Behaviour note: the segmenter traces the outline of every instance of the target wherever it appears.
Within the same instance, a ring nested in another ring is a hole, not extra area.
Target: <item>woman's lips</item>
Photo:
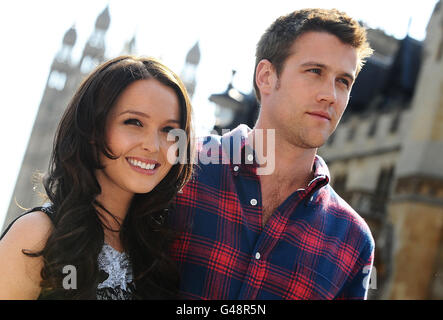
[[[145,174],[151,175],[155,173],[157,169],[161,166],[161,164],[154,160],[135,157],[127,157],[126,159],[132,169],[140,173]]]

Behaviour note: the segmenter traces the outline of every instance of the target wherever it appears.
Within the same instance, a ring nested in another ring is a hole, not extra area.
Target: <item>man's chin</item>
[[[300,139],[299,144],[300,147],[307,149],[317,149],[324,145],[328,139],[323,136],[315,136],[317,137],[312,137],[308,139]]]
[[[309,149],[315,149],[319,148],[324,145],[329,137],[329,135],[325,133],[317,131],[313,132],[305,131],[297,132],[292,131],[291,134],[287,135],[287,141],[294,146],[298,148]],[[278,141],[276,141],[276,145],[278,148]]]

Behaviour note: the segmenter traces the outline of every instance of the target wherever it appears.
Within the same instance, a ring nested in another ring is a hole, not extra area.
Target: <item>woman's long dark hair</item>
[[[100,275],[97,259],[104,242],[104,225],[96,206],[104,208],[96,201],[96,197],[102,192],[94,171],[103,168],[98,160],[103,153],[112,160],[116,158],[110,151],[105,140],[105,126],[107,118],[117,99],[127,86],[137,80],[154,79],[173,89],[178,97],[180,108],[180,126],[187,134],[187,152],[183,153],[186,158],[174,165],[164,179],[149,193],[135,195],[120,229],[120,238],[124,249],[128,254],[132,265],[135,288],[135,298],[144,299],[174,299],[178,286],[178,276],[173,262],[167,254],[171,233],[163,222],[170,202],[190,177],[192,165],[191,137],[191,105],[183,83],[171,70],[155,59],[129,56],[121,56],[106,62],[98,67],[84,80],[70,102],[59,124],[55,138],[48,172],[43,182],[49,200],[52,204],[52,220],[54,227],[43,250],[37,253],[25,252],[28,256],[42,256],[44,261],[42,272],[41,298],[52,298],[95,299],[97,286],[103,280]],[[68,265],[75,266],[77,273],[77,289],[64,290],[62,285],[64,277],[63,268]]]

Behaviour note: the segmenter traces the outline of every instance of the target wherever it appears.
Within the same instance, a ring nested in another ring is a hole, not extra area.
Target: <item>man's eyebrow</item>
[[[324,64],[316,62],[307,62],[300,65],[303,67],[317,67],[325,69],[328,69],[328,67]],[[344,72],[340,75],[349,78],[352,82],[352,84],[355,80],[355,77],[351,74],[346,72]]]
[[[326,65],[316,62],[306,62],[301,65],[303,66],[315,66],[319,67],[324,68],[326,69],[327,67]]]
[[[151,117],[147,114],[140,111],[130,110],[126,110],[122,112],[117,116],[120,116],[126,114],[132,114],[147,118],[149,118]],[[164,122],[168,122],[180,124],[180,121],[175,119],[170,119]]]

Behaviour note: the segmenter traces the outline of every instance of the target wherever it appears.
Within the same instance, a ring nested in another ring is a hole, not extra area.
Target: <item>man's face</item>
[[[262,90],[262,119],[268,128],[276,128],[276,137],[282,138],[295,146],[308,149],[317,148],[324,144],[335,129],[347,105],[356,74],[358,58],[356,49],[350,45],[342,43],[336,36],[325,32],[307,32],[298,37],[291,49],[291,54],[286,60],[279,78],[271,66],[268,79],[269,86]]]

